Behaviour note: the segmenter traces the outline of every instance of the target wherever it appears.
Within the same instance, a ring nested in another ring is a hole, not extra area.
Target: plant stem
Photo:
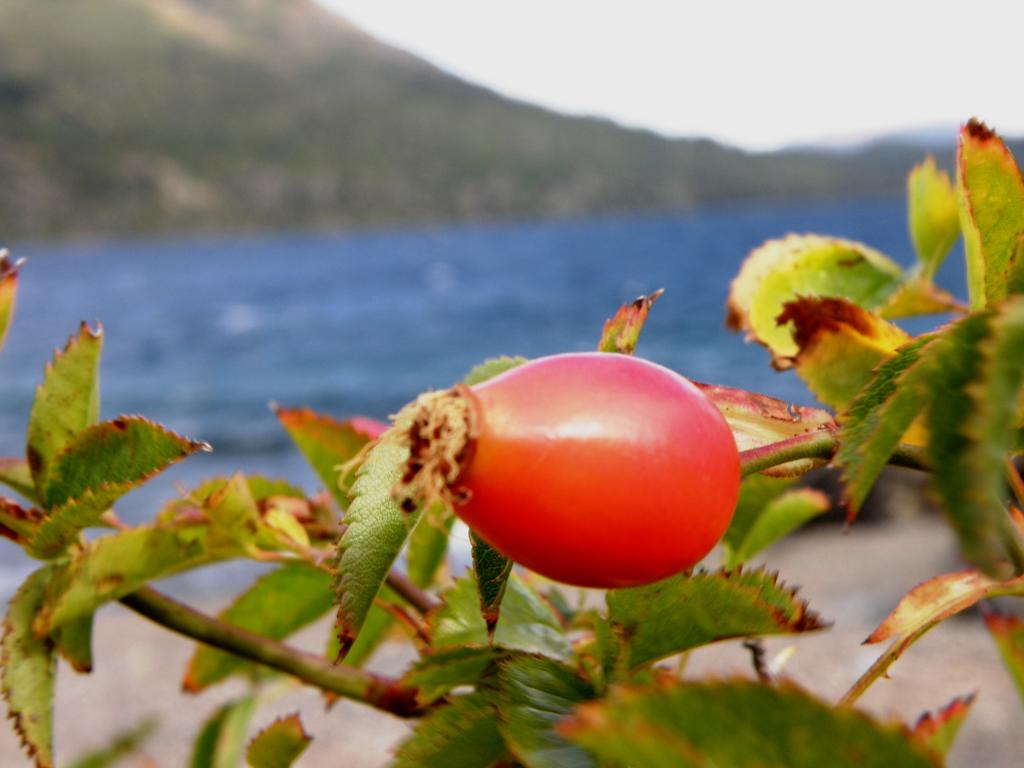
[[[227,652],[289,674],[309,684],[342,697],[359,701],[400,717],[416,717],[422,711],[416,699],[416,690],[403,685],[397,680],[345,665],[333,665],[324,659],[213,618],[146,586],[120,600],[125,606],[168,629]]]
[[[425,614],[440,605],[440,601],[414,584],[407,575],[397,570],[391,570],[388,574],[386,580],[387,585],[421,614]]]
[[[832,429],[821,429],[755,448],[740,452],[741,473],[745,476],[800,459],[815,459],[830,460],[839,446],[839,441]],[[928,470],[927,459],[922,448],[915,446],[903,444],[897,446],[889,460],[889,464],[923,470]]]

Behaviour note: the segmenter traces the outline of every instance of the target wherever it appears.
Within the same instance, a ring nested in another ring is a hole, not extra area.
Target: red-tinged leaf
[[[794,768],[939,768],[939,760],[911,738],[904,726],[882,724],[851,708],[832,708],[790,683],[771,686],[748,681],[688,683],[666,676],[651,686],[615,689],[609,698],[577,706],[575,716],[559,725],[559,733],[590,751],[601,765],[641,768],[759,768],[782,766]]]
[[[778,574],[759,569],[737,571],[698,572],[678,575],[650,585],[626,589],[609,590],[607,595],[609,618],[624,639],[627,667],[634,668],[701,646],[722,640],[752,636],[801,633],[821,629],[827,625],[796,596],[796,591],[778,582]]]
[[[967,263],[967,279],[972,310],[992,305],[1007,296],[1007,269],[1019,234],[1024,231],[1024,180],[1011,153],[1002,140],[981,122],[972,119],[960,130],[957,163],[957,189],[960,207],[960,223],[964,234]]]
[[[308,747],[312,740],[311,736],[305,731],[298,712],[278,719],[258,733],[249,744],[246,753],[246,758],[251,768],[289,768]]]
[[[647,295],[639,297],[631,303],[622,305],[614,317],[606,321],[597,349],[602,352],[616,353],[633,355],[651,306],[665,292],[661,289]]]
[[[275,408],[275,414],[290,436],[310,464],[325,487],[335,498],[342,509],[346,509],[350,503],[349,490],[352,481],[339,478],[339,467],[354,458],[371,439],[375,439],[380,434],[372,435],[352,421],[342,421],[328,415],[315,412],[307,408]],[[344,487],[339,486],[340,479]]]
[[[908,648],[928,631],[944,620],[971,607],[983,599],[1007,595],[1024,595],[1024,577],[1002,582],[993,580],[978,571],[966,570],[936,577],[917,585],[901,599],[897,606],[866,640],[864,644],[873,644],[892,639],[892,643],[854,687],[861,691],[874,680],[886,673],[888,669]]]
[[[9,539],[20,545],[25,546],[34,536],[43,518],[42,514],[39,510],[32,508],[25,508],[9,499],[0,496],[0,535]]]
[[[836,424],[833,415],[822,409],[796,406],[765,395],[728,387],[694,382],[716,406],[728,422],[740,451],[750,450],[821,429],[836,429]],[[779,477],[790,477],[803,474],[816,466],[823,464],[824,460],[805,459],[791,462],[765,470],[763,474]]]
[[[12,599],[5,619],[0,662],[3,695],[7,702],[9,716],[14,720],[14,728],[29,756],[33,758],[38,768],[53,768],[53,704],[56,658],[53,641],[49,637],[35,634],[32,624],[43,603],[52,571],[49,566],[34,572],[22,585]]]
[[[985,614],[986,625],[1015,684],[1019,693],[1024,701],[1024,621],[1018,617],[1007,615],[992,611]]]
[[[819,400],[837,410],[844,409],[871,378],[872,372],[881,362],[893,356],[896,350],[912,339],[905,331],[857,305],[842,299],[827,297],[803,297],[786,303],[778,319],[779,324],[791,322],[793,326],[793,337],[799,350],[793,357],[782,359],[791,361],[800,376]]]
[[[929,154],[924,161],[913,168],[908,177],[908,215],[910,234],[920,266],[920,274],[927,280],[931,280],[959,237],[960,227],[956,192],[948,174],[938,168],[933,157]]]
[[[976,698],[975,693],[955,699],[936,712],[925,712],[917,721],[912,731],[913,737],[936,753],[944,757],[949,751]]]
[[[218,618],[224,622],[275,640],[282,640],[327,613],[334,601],[330,574],[302,563],[291,563],[283,566],[262,576],[232,602],[230,606],[219,614]],[[190,660],[184,677],[183,688],[192,693],[196,693],[239,672],[251,672],[257,667],[253,663],[206,645],[199,645]]]
[[[0,482],[13,490],[32,503],[39,504],[39,497],[36,491],[31,471],[26,460],[12,457],[10,458],[0,458]]]
[[[360,433],[372,440],[376,439],[389,428],[389,424],[366,416],[354,416],[347,419],[345,423],[348,423],[355,431]]]
[[[16,302],[18,271],[23,261],[15,262],[11,259],[8,251],[0,248],[0,349],[5,343]]]
[[[77,336],[72,337],[63,350],[55,353],[52,363],[47,364],[43,381],[37,388],[29,419],[26,454],[36,487],[42,496],[51,462],[62,452],[77,434],[98,420],[99,412],[99,364],[103,340],[101,327],[93,331],[83,322]]]

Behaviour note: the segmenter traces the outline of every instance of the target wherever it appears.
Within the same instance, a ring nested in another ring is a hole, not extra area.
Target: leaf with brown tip
[[[308,747],[313,738],[305,731],[298,712],[287,716],[279,718],[258,733],[249,744],[246,753],[247,762],[251,768],[289,768]]]
[[[660,289],[650,294],[639,297],[632,302],[624,305],[617,311],[616,315],[605,322],[597,351],[630,355],[634,353],[640,335],[652,305],[663,293],[665,289]]]
[[[975,693],[965,696],[956,698],[940,709],[934,712],[926,712],[920,716],[912,731],[912,737],[943,757],[947,754],[953,743],[976,698]]]

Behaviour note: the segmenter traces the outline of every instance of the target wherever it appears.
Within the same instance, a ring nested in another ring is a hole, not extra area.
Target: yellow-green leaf
[[[794,356],[798,350],[790,325],[776,323],[784,304],[801,296],[828,296],[842,298],[868,309],[881,307],[902,283],[902,272],[898,265],[877,251],[857,242],[814,235],[791,235],[783,239],[769,241],[750,253],[732,284],[727,304],[729,326],[735,330],[745,330],[749,337],[768,347],[776,361]]]
[[[914,167],[908,177],[908,213],[910,234],[920,266],[920,272],[924,278],[931,280],[960,235],[960,226],[957,199],[953,184],[946,172],[937,168],[934,158],[930,154],[922,163]]]
[[[828,512],[831,506],[829,498],[821,491],[808,488],[801,488],[788,491],[770,501],[756,517],[742,539],[734,546],[728,547],[725,565],[728,569],[732,569],[746,562],[761,551],[814,518]]]
[[[18,277],[18,270],[23,262],[15,262],[11,259],[8,251],[0,248],[0,348],[2,348],[5,342],[15,307],[16,301]]]
[[[299,714],[295,713],[278,719],[258,733],[250,743],[247,749],[246,756],[250,768],[289,768],[308,747],[312,739],[304,730]]]
[[[78,334],[70,339],[62,352],[55,353],[52,363],[47,364],[43,381],[37,388],[28,423],[26,456],[36,487],[41,491],[44,487],[50,464],[57,455],[62,452],[78,433],[97,421],[99,416],[99,364],[103,341],[102,330],[93,331],[83,322]]]
[[[957,164],[957,185],[961,227],[964,233],[967,264],[967,276],[971,307],[975,309],[994,304],[1007,296],[1007,270],[1018,235],[1024,231],[1024,180],[1010,151],[999,137],[982,123],[972,119],[960,131]]]
[[[39,768],[53,768],[53,704],[56,658],[53,641],[45,635],[37,635],[33,629],[33,622],[43,603],[52,571],[51,567],[45,567],[31,574],[12,598],[5,620],[0,661],[3,695],[7,702],[9,715],[14,720],[14,728],[27,752]]]
[[[26,460],[12,457],[0,459],[0,482],[12,489],[26,499],[36,504],[40,503],[32,477],[31,471]]]
[[[244,754],[246,738],[251,720],[258,702],[254,696],[244,696],[221,707],[207,720],[196,739],[191,760],[191,768],[239,768]]]
[[[778,318],[779,323],[792,323],[794,340],[797,346],[797,353],[788,359],[795,365],[798,374],[820,401],[838,410],[845,409],[871,378],[873,371],[880,363],[894,355],[897,349],[912,340],[906,332],[876,315],[846,300],[828,297],[806,297],[787,302]]]

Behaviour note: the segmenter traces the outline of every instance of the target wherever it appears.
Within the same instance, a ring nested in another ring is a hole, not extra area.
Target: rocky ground
[[[818,526],[769,550],[763,560],[779,570],[787,583],[798,584],[815,610],[835,622],[831,630],[796,639],[778,638],[766,641],[769,658],[792,643],[797,647],[785,670],[788,675],[827,700],[835,700],[875,658],[882,648],[860,644],[904,592],[925,578],[959,568],[950,531],[937,519],[927,515],[856,526],[845,535],[840,526]],[[196,697],[180,693],[180,675],[193,646],[117,606],[111,606],[100,613],[96,625],[96,672],[82,677],[61,666],[57,698],[56,741],[61,764],[85,749],[104,744],[113,733],[152,712],[160,718],[160,729],[147,743],[145,757],[127,761],[127,766],[186,766],[194,732],[214,708],[242,690],[241,685],[223,686]],[[864,708],[879,715],[911,720],[959,695],[976,691],[980,694],[950,758],[950,766],[999,768],[1019,765],[1024,711],[978,615],[972,613],[941,625],[908,652],[891,670],[892,679],[880,681],[860,702]],[[317,693],[296,687],[287,689],[277,701],[259,712],[255,726],[261,727],[278,715],[298,710],[315,740],[299,764],[308,767],[372,768],[385,765],[395,744],[408,732],[406,723],[345,701],[326,711]],[[737,643],[725,643],[693,653],[686,672],[691,676],[750,674],[749,653]],[[396,673],[412,658],[406,647],[396,642],[383,648],[373,662],[375,668]],[[9,730],[0,730],[0,764],[13,768],[30,766]],[[329,626],[322,624],[303,633],[295,643],[313,649],[321,646]]]

